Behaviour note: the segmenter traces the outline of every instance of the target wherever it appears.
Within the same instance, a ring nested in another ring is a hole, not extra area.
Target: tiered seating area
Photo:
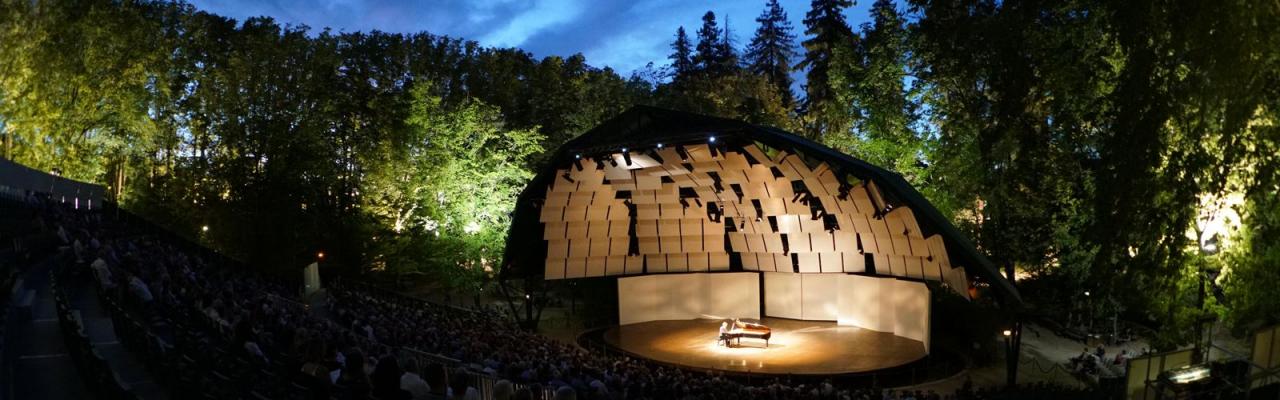
[[[64,227],[69,242],[53,282],[58,301],[58,320],[67,337],[66,344],[86,384],[102,398],[133,398],[134,394],[90,344],[68,300],[70,287],[95,287],[122,345],[138,357],[172,398],[322,399],[495,398],[500,399],[753,398],[766,399],[821,398],[884,399],[882,390],[838,386],[828,383],[793,385],[772,381],[750,385],[725,377],[676,369],[582,348],[519,329],[496,310],[459,309],[385,292],[355,283],[335,282],[326,302],[309,305],[296,302],[291,286],[195,248],[152,234],[134,224],[103,218],[100,224],[85,224],[71,212],[43,214],[47,225]],[[430,389],[413,395],[400,388],[404,372],[415,372]],[[995,392],[959,391],[945,398],[1001,398]],[[1081,393],[1054,388],[1046,393],[1063,393],[1062,398],[1077,398]],[[937,394],[922,393],[916,398],[944,398]]]

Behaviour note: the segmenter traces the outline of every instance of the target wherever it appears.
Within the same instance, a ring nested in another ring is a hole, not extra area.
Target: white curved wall
[[[921,341],[929,349],[930,297],[928,286],[921,282],[869,276],[838,274],[765,273],[765,312],[766,316],[806,320],[821,320],[836,321],[839,325],[854,326],[881,332],[891,332],[899,336]]]
[[[760,291],[758,274],[750,272],[740,273],[702,273],[647,275],[618,279],[618,299],[620,324],[624,325],[656,320],[675,320],[705,318],[759,318]]]

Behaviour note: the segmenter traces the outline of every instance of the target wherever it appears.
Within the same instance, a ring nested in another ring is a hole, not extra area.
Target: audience
[[[1081,397],[1085,391],[1042,384],[999,391],[966,387],[945,395],[929,391],[883,391],[875,389],[838,387],[827,381],[820,384],[790,384],[776,378],[750,385],[713,373],[685,371],[632,358],[591,351],[517,328],[506,316],[493,309],[470,310],[450,307],[334,281],[322,311],[286,299],[295,297],[291,285],[186,251],[173,243],[92,218],[77,218],[75,214],[57,213],[49,217],[56,222],[59,234],[78,244],[74,249],[93,262],[80,264],[106,294],[130,301],[142,315],[170,328],[173,341],[206,347],[225,342],[229,356],[265,368],[288,364],[290,372],[261,385],[279,387],[294,382],[307,390],[308,398],[381,399],[479,399],[481,394],[475,376],[492,376],[491,396],[496,399],[543,399],[548,392],[555,399],[703,398],[708,399],[981,399],[1013,398],[1017,393],[1045,393],[1044,399]],[[1071,363],[1096,368],[1097,357],[1087,349]],[[422,352],[450,359],[447,366],[427,358],[404,356]]]
[[[409,393],[414,400],[423,400],[431,397],[430,386],[420,376],[421,369],[417,360],[409,357],[406,361],[406,371],[400,378],[400,388]]]

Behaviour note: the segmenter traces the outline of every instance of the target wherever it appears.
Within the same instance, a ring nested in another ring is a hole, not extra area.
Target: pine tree
[[[727,14],[725,17],[723,34],[719,43],[716,48],[718,59],[717,67],[713,73],[718,76],[724,76],[736,72],[739,68],[738,56],[732,42],[732,37]]]
[[[697,32],[698,40],[696,47],[696,52],[692,58],[695,69],[702,72],[711,72],[716,70],[722,61],[720,50],[722,40],[720,37],[721,31],[717,26],[715,15],[712,11],[708,11],[702,18],[703,23],[701,27]]]
[[[786,12],[782,8],[777,0],[768,0],[765,9],[756,20],[759,24],[745,55],[749,71],[754,74],[766,77],[776,88],[787,106],[793,102],[790,73],[792,69],[791,58],[797,54],[792,45],[796,35],[792,33],[793,28],[787,18]]]
[[[672,53],[669,57],[672,66],[673,80],[679,80],[686,77],[693,72],[695,67],[691,58],[692,49],[690,47],[690,43],[683,26],[678,28],[675,41],[671,45]]]
[[[813,0],[805,19],[806,33],[810,38],[802,42],[805,52],[805,57],[795,68],[800,69],[807,69],[806,97],[802,105],[803,110],[811,121],[810,133],[811,137],[819,137],[826,133],[843,130],[840,116],[834,115],[832,104],[834,99],[828,77],[832,62],[833,55],[838,46],[850,46],[855,38],[842,13],[844,9],[853,5],[853,0]]]
[[[912,128],[918,117],[919,105],[913,100],[914,92],[906,83],[908,71],[907,34],[903,18],[891,0],[877,0],[871,8],[871,23],[862,24],[860,31],[861,41],[853,46],[843,46],[836,49],[828,77],[834,101],[840,107],[833,110],[851,121],[853,135],[830,135],[823,137],[826,144],[877,165],[887,166],[900,174],[917,187],[928,187],[924,180],[928,176],[921,158],[927,156],[929,149],[923,138]]]

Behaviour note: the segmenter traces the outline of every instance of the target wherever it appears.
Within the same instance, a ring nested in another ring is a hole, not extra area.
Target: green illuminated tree
[[[407,119],[408,130],[403,138],[386,144],[381,151],[394,155],[366,179],[364,209],[391,230],[387,240],[396,246],[383,251],[399,251],[410,245],[423,246],[440,250],[430,259],[417,262],[438,262],[445,272],[461,269],[477,273],[491,267],[500,258],[515,199],[532,175],[526,163],[543,150],[539,143],[545,138],[534,129],[514,130],[505,129],[498,109],[476,101],[467,101],[455,106],[446,105],[441,98],[433,94],[430,85],[420,82],[412,90],[412,104]],[[390,253],[384,256],[403,262],[415,262]],[[406,242],[397,241],[401,235],[419,239]]]

